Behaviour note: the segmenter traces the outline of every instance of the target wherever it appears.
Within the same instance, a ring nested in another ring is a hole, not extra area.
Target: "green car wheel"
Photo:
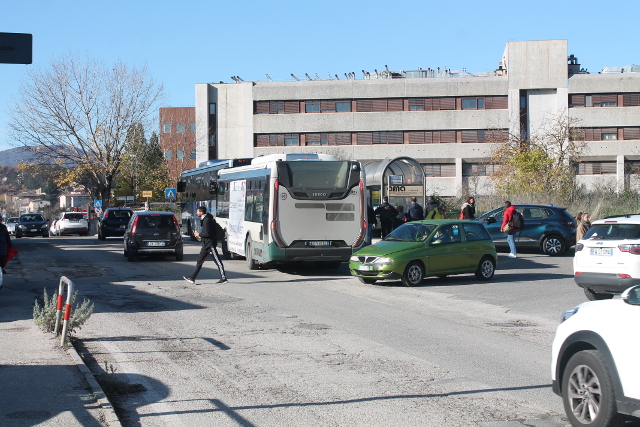
[[[406,267],[401,280],[404,285],[411,287],[419,285],[423,280],[425,276],[424,266],[421,262],[417,261],[412,261]]]
[[[495,270],[495,261],[489,256],[485,256],[480,262],[477,269],[475,273],[476,277],[481,280],[490,280],[494,276]]]

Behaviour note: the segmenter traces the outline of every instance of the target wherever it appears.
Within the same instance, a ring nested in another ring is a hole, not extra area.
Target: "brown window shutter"
[[[455,164],[441,164],[440,167],[440,176],[443,177],[455,177]]]
[[[310,134],[306,134],[306,141],[308,146],[310,143],[318,143],[319,145],[321,138],[321,134],[319,133],[308,133]],[[317,144],[310,144],[312,145],[316,145]]]
[[[570,98],[569,103],[571,107],[571,105],[580,106],[585,106],[585,95],[570,95]]]
[[[357,133],[357,144],[360,145],[371,145],[372,143],[372,133],[368,132],[369,133]]]
[[[256,102],[256,114],[268,114],[269,112],[269,101],[259,101],[261,102]]]
[[[601,101],[599,102],[606,103],[604,102],[611,103],[609,102],[617,103],[617,95],[615,94],[604,94],[602,95],[601,96]]]
[[[424,101],[426,101],[422,98],[409,98],[408,100],[409,106],[424,106]]]
[[[440,101],[440,110],[455,110],[455,98],[441,98]]]
[[[259,147],[264,147],[269,146],[269,135],[263,134],[258,134],[260,135],[256,135],[256,146]]]
[[[284,102],[284,113],[287,114],[295,114],[300,113],[300,103],[297,101],[288,101]]]
[[[485,130],[478,130],[477,133],[477,142],[480,143],[484,143],[485,141]]]
[[[494,97],[485,97],[484,108],[487,109],[494,109],[493,106],[493,101]]]
[[[431,132],[432,138],[432,143],[436,144],[441,142],[441,132],[439,131],[433,131]],[[427,136],[425,134],[425,141],[427,140]]]
[[[387,111],[387,99],[374,99],[372,102],[372,111],[375,112],[383,112]]]
[[[604,174],[615,174],[617,171],[617,166],[615,162],[601,162],[600,166],[601,168],[601,173]]]
[[[350,145],[352,144],[351,135],[350,133],[336,133],[335,136],[336,141],[336,145]]]
[[[391,144],[402,144],[403,142],[403,132],[395,131],[393,132],[388,132],[387,135],[388,143]]]
[[[284,134],[277,134],[276,137],[276,145],[279,146],[284,146]]]
[[[438,164],[423,164],[423,169],[425,176],[430,177],[435,177],[440,176]]]
[[[508,96],[495,96],[497,97],[492,97],[492,101],[493,109],[508,109]]]
[[[427,111],[431,111],[436,109],[437,108],[433,108],[433,99],[431,98],[425,98],[424,101],[424,110]]]
[[[275,134],[270,134],[269,137],[269,145],[272,146],[276,146],[277,144],[277,135]]]
[[[269,104],[269,113],[272,114],[277,114],[279,110],[283,110],[284,108],[284,103],[281,101],[270,101]]]
[[[335,100],[321,100],[320,103],[320,110],[334,110],[335,112],[336,104],[335,106],[336,102]]]
[[[387,111],[403,111],[403,100],[401,99],[390,99],[389,98],[388,103]]]
[[[328,133],[327,136],[327,144],[330,146],[334,146],[337,144],[336,141],[336,133]]]
[[[357,100],[357,112],[371,112],[372,110],[372,104],[371,100],[365,99],[361,100]]]
[[[595,128],[593,129],[594,135],[593,134],[595,142],[596,141],[600,141],[601,140],[601,136],[602,132],[601,128]]]
[[[477,131],[475,130],[463,130],[462,132],[461,130],[462,137],[461,142],[464,143],[473,143],[477,142]]]
[[[583,131],[584,140],[587,141],[593,141],[594,139],[594,129],[592,128],[584,128]]]
[[[627,93],[623,95],[623,106],[640,106],[640,93]]]
[[[624,140],[639,140],[640,138],[640,128],[624,128]]]
[[[592,94],[592,105],[601,102],[601,95],[594,94],[593,96]]]
[[[409,137],[409,143],[412,144],[421,144],[425,143],[425,132],[407,132]]]
[[[387,132],[372,132],[372,143],[375,144],[386,144],[387,142]]]
[[[603,134],[606,133],[612,133],[617,134],[617,128],[602,128],[601,131]]]
[[[456,141],[456,132],[454,131],[440,131],[440,135],[441,143],[455,143]]]
[[[433,132],[429,131],[425,132],[424,133],[424,143],[426,144],[430,144],[434,142],[433,139]]]

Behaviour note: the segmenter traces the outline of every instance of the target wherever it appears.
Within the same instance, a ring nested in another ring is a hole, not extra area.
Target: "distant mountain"
[[[22,147],[18,147],[2,151],[0,151],[0,166],[9,166],[13,167],[18,166],[22,162],[29,161],[35,157],[34,153]]]

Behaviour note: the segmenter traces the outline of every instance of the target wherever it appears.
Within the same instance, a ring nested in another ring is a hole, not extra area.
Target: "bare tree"
[[[31,69],[22,83],[10,115],[10,130],[17,144],[37,153],[37,163],[64,165],[67,169],[66,181],[81,183],[95,197],[108,201],[111,192],[113,181],[119,170],[127,145],[126,141],[127,133],[136,124],[149,124],[151,117],[163,96],[163,86],[155,82],[146,67],[130,67],[119,61],[110,66],[97,59],[68,54],[52,61],[47,69]]]

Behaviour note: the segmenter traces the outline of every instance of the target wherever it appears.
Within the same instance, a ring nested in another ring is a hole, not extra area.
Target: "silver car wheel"
[[[601,405],[602,397],[600,382],[594,371],[588,365],[577,365],[570,374],[568,396],[570,402],[571,410],[577,420],[584,424],[589,424],[595,421],[599,414]]]

